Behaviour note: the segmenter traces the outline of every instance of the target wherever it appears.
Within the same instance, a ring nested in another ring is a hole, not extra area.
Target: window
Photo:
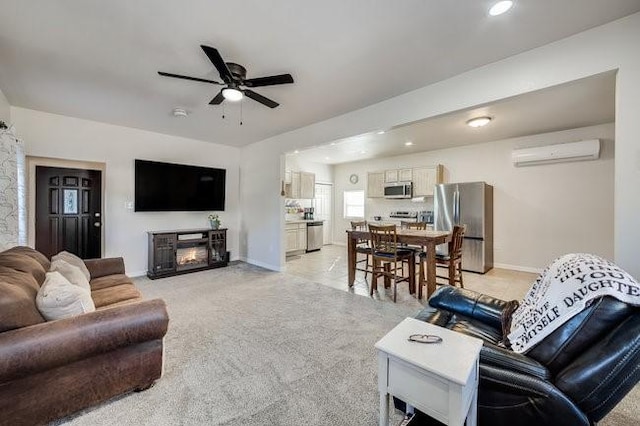
[[[344,195],[343,199],[344,205],[344,218],[364,218],[364,205],[365,199],[364,194],[364,190],[358,190],[356,191],[344,191]]]

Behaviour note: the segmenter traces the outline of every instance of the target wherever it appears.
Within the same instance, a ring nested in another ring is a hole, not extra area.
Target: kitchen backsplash
[[[284,211],[286,220],[302,219],[304,212],[304,208],[313,207],[313,200],[309,199],[285,199],[285,204]]]
[[[373,216],[381,216],[383,219],[388,218],[391,212],[400,211],[405,211],[416,212],[428,210],[433,210],[433,198],[427,198],[425,202],[413,202],[409,199],[394,199],[372,198],[365,199],[365,220],[373,220]]]

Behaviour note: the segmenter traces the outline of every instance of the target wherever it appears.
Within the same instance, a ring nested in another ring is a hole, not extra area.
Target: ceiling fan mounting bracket
[[[226,64],[234,79],[235,80],[239,80],[241,81],[246,79],[246,68],[238,64],[230,62],[226,62]]]

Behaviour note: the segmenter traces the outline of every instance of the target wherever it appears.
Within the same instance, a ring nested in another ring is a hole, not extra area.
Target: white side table
[[[482,340],[465,335],[411,318],[407,318],[376,343],[375,347],[378,351],[378,383],[380,395],[380,426],[388,426],[389,418],[389,396],[393,395],[441,422],[450,425],[463,425],[466,419],[468,426],[475,426],[477,421],[477,397],[479,358]],[[439,336],[444,340],[440,343],[427,344],[409,341],[408,337],[413,334],[429,334]]]

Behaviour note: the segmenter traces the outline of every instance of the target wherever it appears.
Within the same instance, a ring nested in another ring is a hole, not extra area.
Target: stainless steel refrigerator
[[[454,225],[466,225],[463,246],[463,255],[462,268],[466,271],[484,273],[493,268],[493,187],[483,182],[470,182],[466,183],[439,184],[435,186],[434,205],[434,229],[451,231]],[[437,247],[437,254],[447,255],[448,246],[444,244]]]

